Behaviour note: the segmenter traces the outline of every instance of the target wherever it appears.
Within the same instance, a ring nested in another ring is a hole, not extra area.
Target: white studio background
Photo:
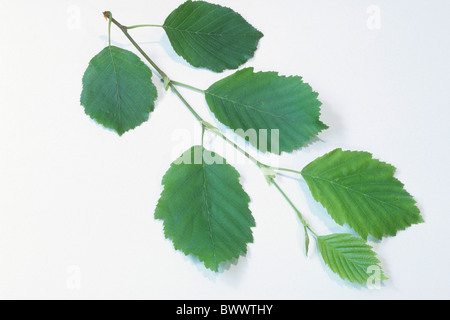
[[[302,227],[295,214],[276,190],[267,184],[258,169],[238,158],[230,160],[242,174],[242,183],[252,199],[251,208],[257,223],[248,256],[218,275],[204,269],[202,265],[174,250],[171,242],[164,239],[161,222],[153,220],[153,212],[161,191],[160,181],[171,161],[191,145],[199,142],[199,127],[180,101],[158,83],[159,97],[156,108],[149,121],[121,138],[91,121],[79,103],[82,76],[89,62],[107,43],[107,24],[101,13],[108,9],[123,24],[161,23],[183,0],[147,1],[12,1],[0,0],[0,298],[7,299],[430,299],[450,298],[450,275],[445,269],[450,263],[450,216],[448,206],[450,115],[450,19],[450,2],[446,0],[348,0],[212,1],[233,8],[265,35],[254,58],[246,64],[260,71],[277,71],[285,75],[301,75],[318,92],[323,103],[321,119],[331,127],[312,145],[298,152],[280,157],[281,165],[299,170],[310,161],[337,147],[367,151],[398,168],[397,176],[416,199],[426,222],[373,245],[390,280],[378,289],[360,288],[342,281],[327,269],[313,245],[309,257],[305,256]],[[156,62],[174,79],[203,88],[231,73],[219,74],[192,68],[174,53],[162,29],[134,29],[131,33]],[[334,224],[320,205],[314,202],[303,182],[281,177],[280,182],[316,231],[322,234],[349,230]],[[203,117],[214,122],[201,95],[192,91],[182,90]],[[137,52],[114,25],[112,29],[113,44]],[[216,139],[208,135],[207,142],[210,148],[220,148]]]

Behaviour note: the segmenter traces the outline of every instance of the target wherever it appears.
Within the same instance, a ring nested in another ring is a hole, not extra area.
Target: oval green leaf
[[[380,261],[376,258],[376,254],[372,249],[372,247],[366,244],[362,239],[354,237],[348,234],[335,234],[327,236],[321,236],[317,238],[318,246],[323,259],[333,272],[339,275],[342,279],[361,284],[366,283],[368,279],[372,277],[371,272],[378,271],[378,279],[373,279],[379,281],[388,279],[384,275],[379,265]]]
[[[109,46],[104,49],[91,60],[82,80],[83,86],[80,102],[84,108],[87,115],[105,127],[114,130],[120,135],[135,128],[148,120],[150,112],[154,111],[154,102],[157,97],[157,91],[151,79],[152,73],[150,69],[132,52],[113,46]]]
[[[404,188],[403,184],[393,176],[396,170],[393,166],[372,158],[372,154],[365,152],[355,152],[336,149],[311,163],[302,170],[302,174],[310,189],[314,198],[323,205],[334,220],[341,225],[346,223],[365,239],[370,235],[380,240],[384,236],[395,236],[398,231],[423,221],[414,199]]]
[[[270,152],[277,154],[284,152],[291,152],[302,147],[320,132],[328,127],[320,121],[320,110],[321,102],[317,99],[318,95],[308,84],[303,82],[301,77],[295,76],[290,77],[280,76],[275,72],[262,72],[254,73],[253,68],[245,68],[217,82],[205,91],[205,98],[210,109],[219,121],[234,130],[262,152]]]
[[[201,1],[186,1],[169,15],[165,21],[163,27],[167,34],[172,46],[177,54],[181,56],[190,64],[195,67],[205,68],[217,72],[221,72],[227,69],[236,69],[253,57],[258,45],[259,41],[263,34],[256,29],[251,25],[240,15],[231,9],[226,7]]]
[[[239,181],[239,173],[220,156],[204,149],[199,145],[188,150],[176,161],[172,165],[165,175],[162,182],[164,188],[156,208],[155,219],[163,220],[165,237],[172,240],[176,250],[180,250],[187,255],[196,256],[208,268],[217,272],[221,263],[239,258],[239,255],[247,253],[247,244],[253,242],[251,227],[255,227],[255,221],[249,209],[249,197],[243,189]]]

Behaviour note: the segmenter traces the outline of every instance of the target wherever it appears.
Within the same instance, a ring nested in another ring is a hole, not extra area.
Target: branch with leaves
[[[199,122],[203,134],[208,130],[223,139],[259,167],[267,180],[290,204],[304,227],[306,253],[312,236],[325,263],[342,278],[363,285],[370,277],[369,270],[380,265],[373,248],[366,243],[369,235],[380,240],[423,221],[414,199],[394,176],[396,169],[392,166],[373,158],[370,153],[337,149],[315,160],[300,171],[284,168],[278,168],[262,163],[224,135],[218,128],[201,117],[179,91],[178,87],[190,88],[204,95],[207,105],[218,121],[245,138],[249,131],[266,132],[277,131],[269,138],[266,133],[250,141],[254,148],[265,153],[289,153],[299,149],[329,127],[320,121],[321,105],[317,93],[299,76],[283,76],[275,72],[255,72],[253,68],[244,68],[213,84],[206,90],[172,80],[142,49],[128,32],[133,29],[147,27],[159,27],[164,29],[175,52],[195,67],[208,69],[214,72],[237,69],[253,57],[263,34],[232,9],[202,1],[186,1],[169,15],[163,25],[149,24],[126,26],[118,22],[109,11],[103,13],[108,22],[109,45],[91,60],[82,80],[83,87],[80,101],[87,115],[104,126],[122,135],[146,122],[155,106],[157,91],[152,81],[152,70],[134,53],[111,45],[111,26],[118,27],[161,79],[166,89],[172,91]],[[241,185],[239,173],[219,155],[204,148],[202,137],[202,146],[193,146],[172,164],[162,180],[163,190],[155,211],[155,218],[163,221],[165,237],[172,241],[175,249],[197,257],[209,269],[218,272],[221,264],[246,254],[248,244],[253,242],[252,228],[256,225],[249,207],[250,198]],[[360,237],[348,234],[318,235],[308,224],[302,214],[277,182],[277,175],[288,172],[304,178],[314,198],[323,205],[337,224],[350,226]],[[381,270],[380,278],[386,278]]]

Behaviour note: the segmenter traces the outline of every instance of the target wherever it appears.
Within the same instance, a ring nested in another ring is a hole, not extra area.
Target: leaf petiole
[[[105,16],[108,20],[108,43],[110,47],[111,45],[111,29],[112,15],[109,11],[108,14],[104,14]]]
[[[180,82],[172,80],[171,79],[171,83],[175,84],[174,85],[183,87],[194,90],[199,92],[204,93],[207,91],[205,90],[203,90],[187,84]]]
[[[286,168],[280,168],[272,167],[273,170],[277,171],[281,171],[293,173],[301,175],[302,173],[299,171],[294,170]]]
[[[140,24],[142,25],[126,26],[124,27],[129,30],[132,29],[147,27],[162,27],[160,28],[164,27],[162,25],[150,24]]]

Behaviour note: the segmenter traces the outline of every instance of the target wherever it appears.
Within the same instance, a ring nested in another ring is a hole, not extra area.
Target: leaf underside
[[[251,227],[255,227],[255,221],[249,209],[249,198],[243,189],[239,181],[239,173],[221,157],[204,149],[200,146],[196,146],[187,151],[176,161],[172,165],[165,175],[162,181],[164,188],[156,208],[155,219],[163,220],[165,237],[173,241],[176,250],[180,250],[187,255],[197,256],[207,268],[217,272],[220,264],[224,262],[236,259],[247,252],[247,244],[253,242]],[[207,158],[216,160],[216,163],[208,164],[212,162],[203,160],[202,155]]]
[[[403,230],[412,225],[423,222],[421,215],[412,196],[404,189],[404,185],[398,180],[394,176],[396,170],[393,166],[372,158],[371,153],[361,152],[344,151],[341,149],[337,149],[315,160],[303,169],[302,174],[308,185],[314,198],[323,205],[334,220],[340,225],[348,224],[352,228],[363,238],[367,239],[369,234],[380,240],[385,236],[395,236],[398,231]]]
[[[236,69],[253,57],[258,45],[259,41],[263,34],[253,27],[240,15],[231,9],[226,7],[201,1],[187,1],[172,12],[165,21],[163,27],[176,53],[181,56],[194,67],[206,68],[216,72],[221,72],[227,69]]]
[[[320,121],[320,110],[321,102],[317,99],[318,95],[309,85],[303,82],[301,77],[295,76],[290,77],[280,76],[275,72],[261,72],[255,73],[252,68],[245,68],[213,84],[205,93],[205,98],[210,109],[219,121],[234,130],[262,152],[271,152],[277,154],[284,152],[291,152],[302,147],[320,132],[328,127]],[[279,134],[273,134],[275,130],[279,130]],[[256,138],[248,138],[253,134]],[[262,134],[260,130],[266,130]]]
[[[327,236],[321,236],[317,238],[318,246],[324,261],[330,268],[334,272],[339,275],[342,279],[361,284],[366,283],[370,276],[369,268],[374,267],[380,271],[380,280],[386,280],[379,265],[380,261],[376,257],[376,255],[371,246],[367,245],[362,239],[354,237],[348,234],[335,234]]]
[[[151,79],[152,73],[150,69],[132,52],[113,46],[109,46],[104,49],[91,60],[82,80],[83,86],[80,102],[83,106],[87,115],[105,127],[115,130],[120,136],[126,132],[137,127],[148,120],[150,112],[154,111],[154,102],[157,96],[157,91]]]

